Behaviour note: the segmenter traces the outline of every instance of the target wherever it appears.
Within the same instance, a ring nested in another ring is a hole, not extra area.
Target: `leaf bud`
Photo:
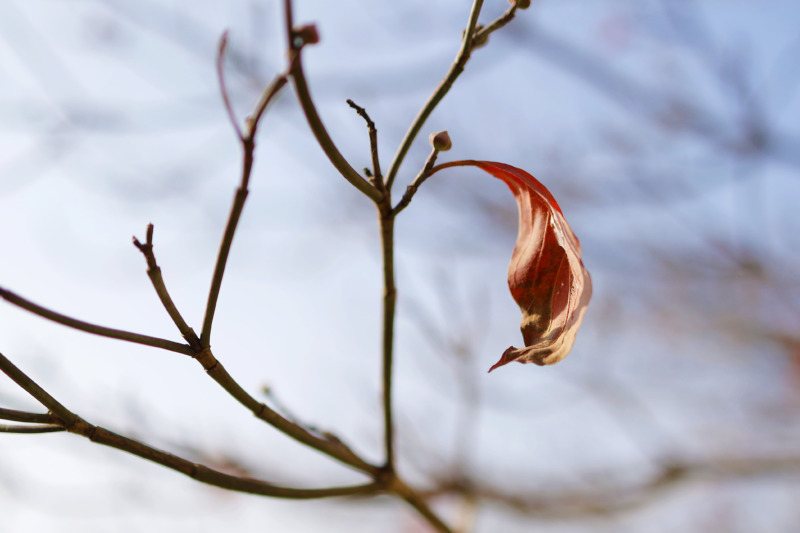
[[[509,0],[509,3],[514,4],[515,4],[518,9],[523,10],[529,8],[531,4],[531,0]]]
[[[452,147],[452,143],[447,130],[433,133],[429,136],[429,141],[432,147],[437,151],[441,152],[450,150]]]
[[[308,24],[295,29],[294,32],[294,40],[299,46],[319,43],[320,37],[315,24]]]

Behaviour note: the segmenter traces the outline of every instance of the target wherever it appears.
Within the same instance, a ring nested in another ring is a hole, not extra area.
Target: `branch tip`
[[[231,104],[228,91],[225,80],[224,71],[224,59],[227,46],[229,31],[225,30],[220,39],[217,56],[217,76],[221,94],[226,111],[230,122],[236,134],[240,141],[244,141],[243,133],[239,125],[234,111]]]

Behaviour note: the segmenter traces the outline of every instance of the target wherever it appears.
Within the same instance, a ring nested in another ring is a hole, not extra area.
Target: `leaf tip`
[[[515,353],[518,351],[516,347],[511,346],[502,353],[500,360],[491,367],[488,372],[489,373],[498,368],[507,364],[515,359]]]

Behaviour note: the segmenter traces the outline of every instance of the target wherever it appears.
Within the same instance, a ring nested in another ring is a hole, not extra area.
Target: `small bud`
[[[429,137],[429,141],[432,147],[436,150],[441,152],[450,150],[452,147],[452,143],[447,130],[435,133],[432,133]]]
[[[316,25],[312,24],[308,24],[295,29],[294,32],[294,38],[296,45],[300,46],[304,45],[315,44],[320,40]]]
[[[515,4],[518,9],[523,10],[529,8],[531,4],[531,0],[509,0],[509,3],[514,4]]]

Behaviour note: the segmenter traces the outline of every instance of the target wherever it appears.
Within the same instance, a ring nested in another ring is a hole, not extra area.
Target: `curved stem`
[[[289,57],[289,74],[292,79],[297,96],[310,128],[318,143],[333,165],[345,179],[360,191],[377,203],[382,200],[383,194],[355,171],[349,163],[341,154],[330,137],[320,118],[310,93],[303,69],[301,53],[306,43],[297,41],[294,25],[291,0],[284,0],[285,27]]]
[[[330,137],[321,120],[311,97],[302,66],[301,53],[298,49],[293,52],[295,56],[292,60],[290,74],[292,78],[297,96],[310,128],[318,143],[334,166],[344,178],[360,191],[376,202],[381,202],[383,194],[355,171],[349,163],[341,154]]]

